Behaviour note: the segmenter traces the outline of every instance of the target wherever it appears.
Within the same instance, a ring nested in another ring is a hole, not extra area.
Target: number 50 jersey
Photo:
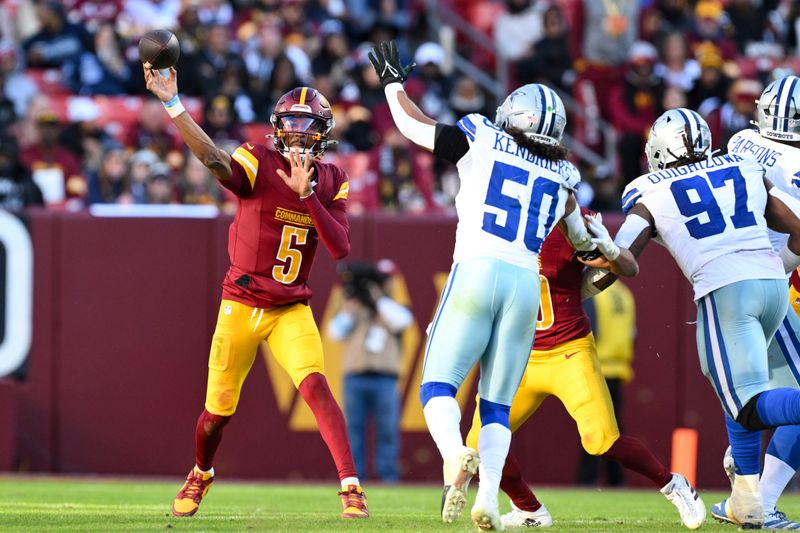
[[[668,249],[694,288],[695,300],[718,288],[745,279],[785,279],[782,262],[772,248],[764,215],[767,199],[767,192],[763,182],[764,167],[752,161],[746,161],[735,155],[725,155],[700,162],[650,173],[637,178],[626,187],[622,197],[623,211],[627,213],[636,203],[643,203],[655,220],[656,240]]]
[[[580,180],[579,172],[570,161],[549,161],[535,156],[516,144],[511,136],[481,115],[471,113],[458,121],[457,125],[467,138],[469,149],[457,164],[461,185],[455,202],[458,218],[454,259],[456,263],[475,257],[491,257],[538,272],[537,256],[544,240],[563,215],[568,192],[576,187]]]

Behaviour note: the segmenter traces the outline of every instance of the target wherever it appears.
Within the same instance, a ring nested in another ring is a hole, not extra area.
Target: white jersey
[[[764,213],[768,194],[763,183],[764,167],[753,161],[747,161],[736,155],[727,155],[688,165],[662,170],[641,176],[628,185],[623,194],[623,212],[640,202],[648,209],[655,221],[656,239],[668,249],[693,286],[696,301],[715,289],[745,279],[785,279],[782,263],[770,244]]]
[[[729,153],[738,155],[745,159],[753,160],[761,164],[766,169],[766,176],[774,186],[800,200],[800,149],[789,146],[763,137],[754,129],[747,129],[739,132],[730,139],[727,148]],[[786,243],[789,235],[769,230],[770,241],[776,251],[781,249]]]
[[[538,272],[538,254],[543,241],[563,215],[569,190],[574,190],[580,180],[579,172],[570,161],[548,161],[535,156],[516,144],[513,138],[480,114],[469,114],[456,123],[468,140],[470,150],[456,163],[461,184],[455,202],[458,218],[454,256],[455,263],[474,257],[491,257]]]

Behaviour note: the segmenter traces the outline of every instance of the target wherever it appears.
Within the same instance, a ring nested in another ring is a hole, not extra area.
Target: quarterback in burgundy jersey
[[[272,354],[288,374],[313,413],[339,472],[343,518],[367,518],[367,500],[358,480],[343,417],[325,378],[321,339],[308,303],[312,293],[307,281],[319,240],[337,260],[346,256],[350,248],[346,206],[349,184],[344,171],[320,161],[335,123],[326,97],[310,87],[297,87],[280,98],[271,117],[276,150],[247,141],[230,154],[218,148],[185,111],[177,95],[177,73],[173,67],[168,78],[145,68],[147,87],[160,99],[191,152],[213,172],[221,184],[238,196],[237,212],[229,231],[230,266],[223,283],[222,299],[208,362],[209,370],[205,406],[195,426],[196,462],[174,500],[172,510],[174,516],[193,516],[214,480],[213,460],[224,428],[236,410],[242,387],[261,342],[266,340]]]
[[[539,407],[548,396],[553,395],[559,399],[576,422],[583,447],[588,453],[617,461],[627,468],[648,477],[667,495],[670,491],[674,476],[638,439],[620,434],[607,384],[602,374],[589,319],[582,306],[584,266],[561,231],[557,228],[544,240],[540,255],[541,304],[536,326],[536,334],[527,369],[511,406],[510,417],[511,430],[516,431]],[[512,511],[500,518],[506,527],[539,527],[552,525],[552,516],[536,498],[523,478],[521,469],[513,453],[509,453],[504,468],[500,487],[511,499]],[[466,444],[473,446],[477,443],[480,427],[480,414],[477,408]],[[590,211],[582,209],[585,216]]]

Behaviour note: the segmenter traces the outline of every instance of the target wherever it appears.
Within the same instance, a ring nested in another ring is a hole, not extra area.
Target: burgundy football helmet
[[[335,124],[330,106],[326,98],[316,89],[309,87],[298,87],[283,95],[277,102],[270,121],[274,129],[273,139],[277,150],[285,156],[288,156],[289,147],[298,145],[301,152],[310,154],[315,158],[321,157],[329,145],[329,136]]]

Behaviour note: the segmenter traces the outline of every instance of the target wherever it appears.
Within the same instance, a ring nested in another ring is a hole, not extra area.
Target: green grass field
[[[335,487],[312,485],[253,484],[217,481],[195,517],[176,519],[169,514],[171,501],[181,481],[166,482],[86,478],[44,478],[8,476],[0,478],[0,531],[48,532],[53,531],[87,532],[183,530],[188,531],[383,531],[474,531],[466,512],[456,524],[442,524],[438,517],[440,489],[433,487],[400,486],[367,488],[372,517],[367,520],[345,521],[338,518],[340,506]],[[687,531],[679,525],[676,510],[656,491],[631,491],[542,489],[537,492],[557,521],[551,531],[590,531],[594,532],[643,531]],[[793,517],[800,517],[800,496],[787,496],[782,499],[782,508]],[[734,527],[715,523],[711,520],[702,528],[707,531],[735,531]],[[707,507],[722,497],[721,493],[703,492],[703,497]],[[504,501],[501,509],[508,510],[508,502]]]

